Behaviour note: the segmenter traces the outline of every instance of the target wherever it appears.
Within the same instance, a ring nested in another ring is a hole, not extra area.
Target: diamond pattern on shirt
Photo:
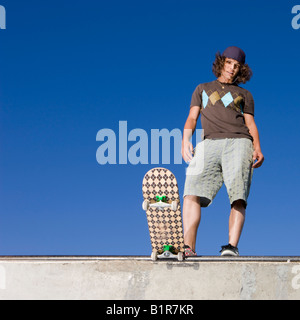
[[[226,108],[229,106],[233,109],[239,112],[243,113],[243,107],[242,105],[243,101],[243,97],[237,95],[237,93],[228,92],[220,91],[220,92],[216,90],[217,91],[208,90],[207,92],[203,89],[202,96],[202,103],[204,110],[208,105],[208,107],[213,106],[219,101],[222,101],[222,103]]]
[[[225,107],[226,107],[234,101],[234,100],[230,92],[228,92],[228,93],[224,95],[221,99]]]
[[[215,105],[215,103],[221,99],[219,93],[216,91],[214,91],[210,96],[209,98],[212,104]]]
[[[209,100],[209,98],[205,90],[203,90],[202,95],[203,107],[204,109],[207,105]]]

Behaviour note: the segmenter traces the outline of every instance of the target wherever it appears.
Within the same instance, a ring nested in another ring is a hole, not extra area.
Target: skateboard
[[[164,168],[153,168],[144,175],[142,187],[144,201],[143,202],[142,207],[146,212],[152,248],[151,260],[155,261],[158,259],[176,259],[183,262],[184,256],[184,247],[183,232],[180,201],[177,181],[173,173]]]

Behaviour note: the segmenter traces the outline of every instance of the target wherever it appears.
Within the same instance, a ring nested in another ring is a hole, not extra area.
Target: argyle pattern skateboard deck
[[[165,197],[165,201],[168,203],[177,202],[175,210],[173,206],[162,208],[148,206],[146,212],[152,248],[153,253],[155,250],[159,253],[163,252],[164,246],[173,246],[177,253],[180,252],[184,252],[184,246],[182,222],[180,201],[179,192],[176,178],[175,178],[174,174],[167,169],[163,168],[153,168],[144,175],[142,187],[144,201],[148,201],[153,204],[157,201],[155,197]]]

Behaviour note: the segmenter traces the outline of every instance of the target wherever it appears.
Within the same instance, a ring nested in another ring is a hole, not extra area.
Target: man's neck
[[[231,84],[232,82],[232,81],[221,76],[218,78],[217,79],[218,81],[222,83],[224,83]]]

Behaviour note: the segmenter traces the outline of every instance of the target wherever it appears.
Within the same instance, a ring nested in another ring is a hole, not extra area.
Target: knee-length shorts
[[[200,197],[200,201],[201,207],[205,207],[209,206],[224,183],[226,187],[231,205],[235,200],[244,200],[246,207],[251,185],[253,170],[253,144],[251,140],[246,138],[227,138],[225,139],[207,139],[199,143],[196,147],[195,154],[186,171],[186,178],[184,192],[184,196],[188,195],[192,195]]]

